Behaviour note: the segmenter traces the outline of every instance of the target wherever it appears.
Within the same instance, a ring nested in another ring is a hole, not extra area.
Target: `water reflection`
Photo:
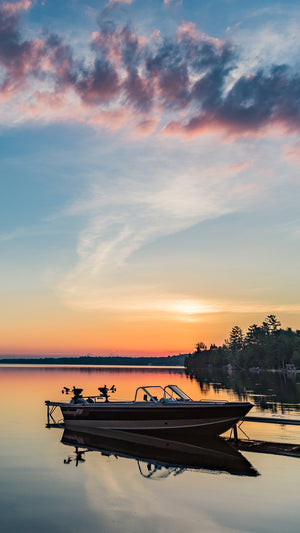
[[[74,453],[64,459],[64,464],[72,463],[77,466],[86,461],[88,453],[97,452],[104,456],[121,457],[136,461],[141,475],[149,479],[158,478],[164,478],[170,475],[177,475],[189,470],[204,470],[214,472],[224,472],[240,476],[255,476],[259,475],[246,458],[227,442],[220,438],[206,440],[201,442],[191,439],[183,439],[181,435],[179,440],[169,440],[121,431],[90,428],[84,432],[65,429],[61,441],[65,445],[74,447]]]
[[[300,409],[300,384],[299,375],[295,374],[276,373],[268,372],[253,373],[249,372],[229,372],[224,369],[200,369],[186,374],[192,379],[196,379],[199,384],[203,396],[205,396],[231,390],[240,401],[252,401],[258,410],[275,413],[299,413]]]
[[[159,384],[176,383],[194,399],[208,397],[200,389],[199,382],[189,377],[181,369],[148,369],[14,367],[0,368],[0,384],[2,399],[0,403],[1,436],[0,443],[0,513],[1,533],[81,533],[89,531],[100,533],[151,533],[155,531],[167,533],[198,532],[213,533],[259,532],[270,533],[298,533],[300,520],[299,491],[300,462],[298,458],[242,451],[243,456],[253,464],[261,476],[218,474],[219,470],[185,468],[182,475],[174,475],[176,470],[171,471],[162,481],[153,482],[159,472],[151,474],[146,461],[139,461],[143,473],[150,478],[140,475],[137,460],[111,454],[102,455],[99,450],[90,449],[81,456],[76,469],[75,442],[70,446],[61,444],[62,429],[45,429],[46,413],[44,401],[48,399],[61,401],[61,388],[67,384],[81,386],[91,395],[103,382],[116,383],[118,398],[130,398],[137,387],[143,383]],[[300,443],[299,427],[268,425],[268,435],[256,435],[267,425],[250,422],[246,430],[251,439],[257,438],[294,443]],[[208,396],[213,399],[237,399],[237,395],[230,389],[213,390],[211,385]],[[211,383],[220,382],[215,376],[211,376]],[[251,382],[249,394],[255,391]],[[78,446],[79,451],[89,447]],[[70,464],[63,463],[70,458]],[[163,465],[161,472],[167,469]]]

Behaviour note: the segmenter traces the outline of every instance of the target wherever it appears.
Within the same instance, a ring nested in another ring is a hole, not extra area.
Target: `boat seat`
[[[152,396],[154,397],[150,398],[150,401],[158,401],[158,400],[157,396]]]

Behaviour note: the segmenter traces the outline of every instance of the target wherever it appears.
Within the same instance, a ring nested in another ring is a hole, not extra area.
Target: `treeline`
[[[192,355],[186,358],[185,366],[189,369],[202,368],[209,366],[220,367],[230,364],[235,368],[240,369],[246,369],[259,367],[265,369],[285,369],[287,364],[295,365],[296,368],[300,368],[300,330],[293,331],[292,328],[282,329],[280,321],[273,315],[268,315],[261,325],[254,324],[249,327],[245,334],[239,326],[234,326],[231,331],[229,337],[222,346],[211,345],[209,350],[202,341],[196,345],[196,349]]]
[[[86,355],[88,356],[50,357],[43,357],[39,358],[35,357],[7,358],[0,359],[0,364],[39,364],[62,365],[117,365],[115,366],[124,365],[135,366],[139,365],[152,366],[180,366],[184,365],[185,355],[181,355],[162,357],[143,357],[121,356],[94,356]]]

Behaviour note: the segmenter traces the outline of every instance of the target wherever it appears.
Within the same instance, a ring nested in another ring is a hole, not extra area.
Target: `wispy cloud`
[[[34,226],[19,227],[12,231],[8,232],[4,232],[0,233],[0,242],[7,242],[24,239],[28,239],[58,233],[59,230],[55,230],[49,225],[40,222],[38,225]]]
[[[143,248],[163,237],[186,229],[202,221],[219,217],[243,209],[259,196],[263,189],[261,184],[249,185],[252,163],[239,159],[237,164],[209,164],[212,156],[206,154],[206,144],[200,153],[192,156],[193,150],[199,149],[192,142],[181,151],[181,157],[176,156],[176,146],[164,144],[164,155],[160,153],[160,142],[149,144],[149,140],[145,146],[150,156],[140,147],[142,153],[133,155],[134,165],[130,155],[126,153],[126,159],[115,176],[98,175],[90,176],[90,189],[86,194],[66,208],[62,214],[67,217],[80,215],[84,221],[84,227],[79,236],[77,252],[78,256],[77,264],[60,285],[60,292],[69,304],[88,308],[93,307],[102,308],[114,302],[121,306],[122,295],[128,309],[142,306],[156,298],[158,307],[161,301],[168,302],[170,298],[162,287],[154,286],[142,278],[140,273],[137,277],[127,271],[131,268],[135,269],[135,252],[142,253]],[[225,159],[235,156],[227,154],[227,147],[219,148]],[[190,295],[180,294],[180,300],[190,299]],[[126,295],[122,286],[126,278]],[[187,165],[186,161],[192,158],[193,162]]]

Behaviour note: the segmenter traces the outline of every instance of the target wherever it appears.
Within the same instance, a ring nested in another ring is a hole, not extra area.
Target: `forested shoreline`
[[[54,357],[49,356],[41,357],[4,357],[0,359],[0,364],[26,364],[31,365],[36,364],[59,365],[97,365],[120,366],[124,365],[133,366],[183,366],[186,355],[179,355],[158,357],[144,356],[139,357],[127,356],[99,356],[87,355],[85,356],[76,356]]]
[[[283,329],[280,322],[275,315],[268,315],[261,325],[254,324],[249,327],[245,334],[238,325],[233,327],[228,338],[221,347],[213,344],[209,348],[202,342],[197,343],[194,353],[185,359],[185,365],[188,370],[192,370],[198,368],[203,368],[211,366],[220,368],[228,365],[239,370],[243,370],[250,369],[255,371],[260,369],[291,370],[300,368],[300,330],[293,331],[290,327]]]

